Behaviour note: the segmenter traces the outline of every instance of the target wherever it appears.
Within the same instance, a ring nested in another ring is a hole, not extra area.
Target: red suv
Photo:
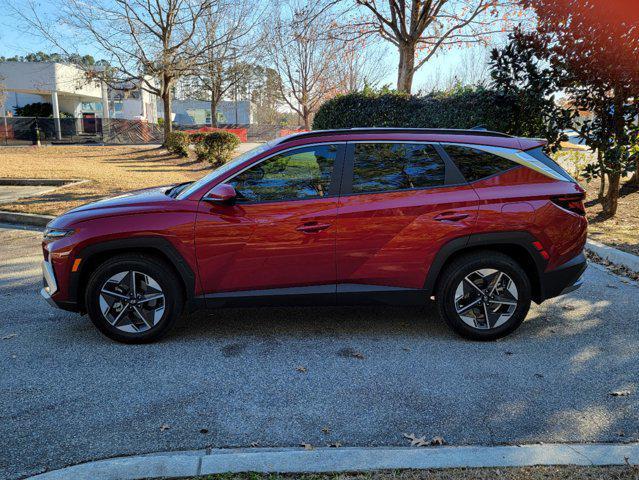
[[[143,190],[78,207],[51,221],[44,234],[43,297],[62,309],[88,313],[98,330],[114,340],[133,343],[151,341],[166,333],[185,308],[295,304],[422,304],[434,298],[445,321],[463,337],[485,340],[498,338],[515,330],[524,320],[532,300],[538,303],[577,288],[587,263],[583,253],[587,227],[583,203],[584,192],[567,173],[543,153],[544,141],[473,130],[352,129],[296,134],[263,144],[193,183]]]

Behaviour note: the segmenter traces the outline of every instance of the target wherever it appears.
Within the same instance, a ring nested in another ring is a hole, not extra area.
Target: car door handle
[[[466,213],[456,212],[444,212],[434,217],[435,220],[440,221],[460,221],[468,217],[470,215]]]
[[[332,225],[328,224],[323,224],[316,222],[311,222],[300,225],[295,229],[300,232],[309,233],[314,233],[322,231],[329,228]]]

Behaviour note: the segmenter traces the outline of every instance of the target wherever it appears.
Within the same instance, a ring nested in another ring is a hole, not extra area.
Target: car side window
[[[467,182],[473,182],[502,172],[516,166],[517,164],[505,158],[474,148],[456,145],[444,145],[443,147],[450,157],[457,166]]]
[[[235,188],[238,202],[251,203],[309,199],[324,197],[328,195],[333,171],[338,151],[338,145],[320,145],[295,149],[272,157],[255,165],[226,182]]]
[[[424,144],[398,143],[357,143],[354,147],[352,193],[368,193],[403,190],[417,188],[425,188],[444,185],[445,181],[445,164],[432,145]]]

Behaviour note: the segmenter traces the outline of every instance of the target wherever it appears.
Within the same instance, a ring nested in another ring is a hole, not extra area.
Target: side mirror
[[[236,201],[237,194],[233,186],[226,184],[218,184],[206,194],[203,198],[203,200],[209,202],[219,204],[232,204]]]

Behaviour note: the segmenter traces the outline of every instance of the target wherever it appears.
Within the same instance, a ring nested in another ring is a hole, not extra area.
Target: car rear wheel
[[[96,327],[104,334],[114,340],[125,343],[145,343],[157,340],[168,332],[180,315],[183,305],[181,286],[177,277],[170,267],[158,258],[142,255],[123,255],[112,258],[100,265],[90,276],[86,291],[85,302],[89,316]]]
[[[508,256],[497,252],[483,251],[462,256],[452,262],[442,273],[436,295],[440,314],[451,328],[463,337],[475,340],[493,340],[504,336],[515,330],[524,320],[529,310],[531,299],[531,289],[530,282],[525,272],[515,260]]]

